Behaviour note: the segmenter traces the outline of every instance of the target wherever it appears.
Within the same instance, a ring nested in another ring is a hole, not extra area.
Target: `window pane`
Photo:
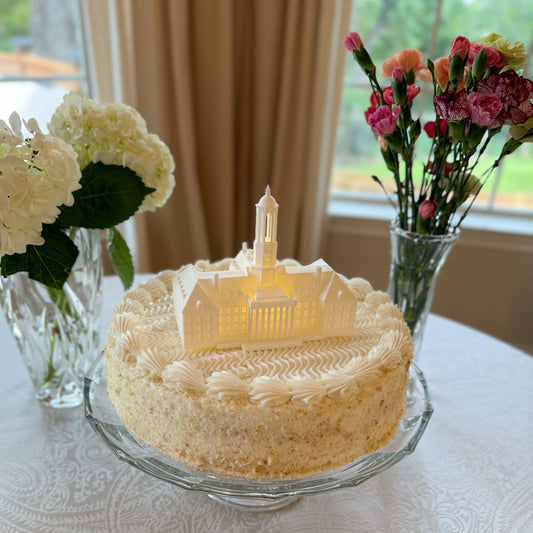
[[[437,34],[432,45],[433,30],[438,2],[434,0],[426,2],[415,0],[354,0],[350,28],[360,34],[376,65],[379,79],[383,86],[390,85],[380,74],[383,60],[405,48],[417,48],[434,59],[448,55],[451,41],[460,34],[475,40],[492,32],[500,33],[512,42],[521,41],[530,49],[533,42],[533,11],[530,0],[517,0],[509,4],[498,0],[443,0],[440,20],[437,26]],[[375,138],[364,118],[364,111],[369,106],[370,87],[367,79],[351,55],[346,53],[345,88],[343,94],[332,180],[332,189],[376,193],[384,197],[379,185],[370,178],[377,175],[392,194],[394,190],[392,175],[383,164]],[[495,207],[533,210],[533,156],[532,143],[527,143],[506,159],[490,176],[475,203],[476,208],[489,206],[489,201],[493,201]],[[504,128],[500,134],[492,140],[487,151],[476,168],[476,174],[480,179],[499,154],[508,133],[508,128]],[[421,117],[422,124],[434,118],[431,84],[419,84],[425,92],[417,97],[413,114]],[[419,174],[429,151],[429,140],[423,131],[417,143],[414,172]],[[533,75],[533,66],[527,65],[525,75],[531,79]]]
[[[36,117],[43,131],[53,111],[61,101],[66,92],[79,89],[86,90],[83,44],[78,0],[0,0],[0,118],[6,120],[14,110],[25,119]]]

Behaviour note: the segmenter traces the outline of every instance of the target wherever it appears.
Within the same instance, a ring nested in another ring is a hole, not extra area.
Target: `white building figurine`
[[[174,281],[174,304],[179,330],[185,350],[221,348],[227,347],[264,348],[278,344],[297,345],[303,341],[338,336],[350,336],[353,331],[357,301],[343,279],[323,261],[319,260],[307,266],[279,264],[277,260],[277,233],[278,205],[267,186],[265,194],[256,205],[256,226],[253,250],[249,250],[245,244],[235,259],[236,269],[219,271],[198,271],[192,265],[178,273]]]

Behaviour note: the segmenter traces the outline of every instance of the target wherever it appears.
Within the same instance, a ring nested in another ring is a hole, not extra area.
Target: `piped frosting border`
[[[172,289],[176,271],[167,270],[162,272],[146,283],[126,293],[121,303],[116,307],[107,337],[106,355],[135,364],[137,369],[156,379],[160,379],[169,389],[204,395],[221,400],[246,399],[259,406],[278,406],[288,402],[312,405],[327,397],[341,397],[349,391],[356,392],[359,386],[372,381],[399,364],[402,358],[412,357],[412,339],[401,313],[386,293],[374,291],[369,283],[360,277],[348,280],[347,285],[358,301],[352,335],[305,342],[298,346],[288,348],[274,347],[259,350],[229,349],[216,349],[188,352],[183,349],[174,313]],[[200,271],[236,268],[233,260],[227,259],[217,263],[199,262],[193,266]]]

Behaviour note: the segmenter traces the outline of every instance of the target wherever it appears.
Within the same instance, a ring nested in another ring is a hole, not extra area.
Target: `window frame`
[[[92,67],[91,44],[89,24],[89,19],[84,0],[75,0],[75,4],[80,23],[80,32],[81,36],[80,40],[81,52],[80,70],[78,74],[39,76],[32,76],[12,74],[0,74],[0,83],[7,83],[20,82],[18,83],[31,82],[43,83],[52,82],[79,82],[82,91],[89,96],[93,97],[96,87],[94,70]],[[65,95],[69,91],[65,90]]]

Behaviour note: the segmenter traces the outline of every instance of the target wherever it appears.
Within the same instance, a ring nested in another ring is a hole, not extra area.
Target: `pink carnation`
[[[502,103],[499,97],[495,94],[484,94],[477,92],[473,92],[467,95],[467,103],[471,121],[481,126],[488,126],[493,123],[501,111],[502,107]]]
[[[502,67],[506,64],[501,53],[496,49],[490,46],[484,46],[480,44],[476,43],[470,43],[470,49],[467,64],[468,67],[472,65],[477,54],[484,48],[487,55],[487,68],[496,67]]]
[[[407,88],[407,101],[408,103],[412,101],[420,92],[421,91],[421,87],[413,85],[408,85]]]
[[[394,105],[394,97],[393,93],[392,86],[387,86],[382,89],[384,102],[390,105]]]
[[[367,121],[374,133],[379,136],[387,136],[394,132],[400,113],[400,105],[389,107],[388,104],[380,107],[368,117]]]
[[[355,50],[359,51],[363,45],[360,37],[358,33],[356,32],[350,32],[348,36],[345,38],[343,42],[345,46],[350,52],[354,50]]]
[[[498,127],[506,123],[510,122],[514,124],[519,124],[525,122],[529,117],[533,116],[533,106],[530,101],[533,97],[533,82],[527,78],[519,76],[514,70],[508,70],[502,73],[493,73],[488,76],[486,80],[479,81],[476,87],[477,92],[484,94],[494,94],[498,96],[502,104],[502,108],[491,127]]]
[[[393,93],[392,86],[387,86],[382,89],[384,102],[390,105],[394,105],[394,97]],[[413,84],[407,86],[407,103],[411,102],[416,96],[420,93],[421,89],[420,87]]]

